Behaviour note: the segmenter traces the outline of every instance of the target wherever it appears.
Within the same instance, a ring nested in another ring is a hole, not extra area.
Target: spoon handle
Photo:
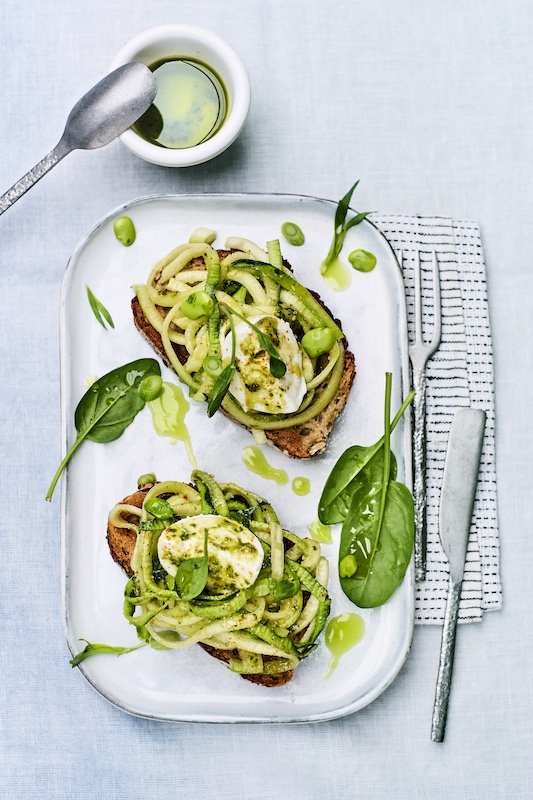
[[[0,198],[0,216],[24,194],[62,159],[73,149],[62,139],[51,152],[47,155],[17,182],[4,194]]]

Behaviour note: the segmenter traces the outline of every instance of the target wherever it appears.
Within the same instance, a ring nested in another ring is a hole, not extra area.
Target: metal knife
[[[486,414],[481,409],[461,408],[455,412],[450,431],[440,500],[439,523],[439,536],[449,562],[450,579],[442,637],[439,667],[432,720],[431,739],[436,742],[443,742],[453,667],[456,629],[466,555],[483,442]]]

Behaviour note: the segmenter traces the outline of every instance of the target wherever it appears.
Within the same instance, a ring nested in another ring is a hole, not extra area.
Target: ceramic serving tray
[[[63,442],[65,448],[74,440],[74,411],[90,379],[135,359],[155,356],[133,325],[130,308],[132,284],[145,282],[152,265],[202,225],[219,233],[215,246],[223,246],[227,236],[244,236],[264,247],[269,239],[281,238],[283,252],[301,283],[318,293],[341,323],[355,357],[357,374],[350,398],[331,435],[326,454],[309,461],[291,460],[273,448],[264,447],[269,463],[288,472],[290,481],[283,487],[248,471],[241,460],[242,447],[255,443],[250,434],[218,414],[208,421],[205,405],[192,402],[186,421],[200,468],[214,473],[219,482],[233,481],[258,493],[273,503],[283,525],[303,537],[317,516],[317,504],[324,482],[338,456],[351,444],[371,444],[382,436],[385,371],[393,372],[392,414],[409,390],[405,300],[401,273],[391,247],[377,228],[367,221],[349,231],[343,248],[344,261],[351,250],[361,248],[374,253],[378,264],[371,273],[352,272],[351,286],[341,293],[329,289],[318,269],[331,244],[335,203],[294,195],[208,194],[146,196],[113,210],[85,236],[70,259],[63,282],[61,312]],[[361,642],[344,655],[329,680],[324,678],[331,657],[321,636],[319,648],[300,664],[291,683],[275,689],[249,684],[196,646],[180,651],[159,652],[148,647],[121,656],[97,655],[81,663],[79,669],[96,690],[114,705],[135,715],[160,720],[230,722],[298,722],[330,719],[354,712],[371,702],[395,679],[407,655],[412,635],[414,600],[412,564],[401,587],[383,607],[373,610],[357,610],[342,593],[337,576],[338,526],[333,527],[333,544],[321,545],[331,564],[331,616],[353,611],[364,617],[365,634]],[[148,409],[144,409],[118,440],[104,445],[85,441],[71,461],[62,485],[62,541],[64,622],[68,645],[73,655],[85,646],[80,639],[126,647],[136,644],[135,632],[122,615],[125,575],[111,559],[106,542],[107,514],[114,504],[136,489],[137,476],[153,471],[159,480],[188,481],[192,467],[183,444],[157,435]],[[410,485],[410,433],[407,415],[393,433],[392,446],[398,460],[399,479]],[[124,213],[134,221],[138,237],[132,247],[122,247],[113,234],[113,220]],[[114,330],[104,330],[94,318],[86,297],[86,284],[110,312],[115,324]],[[284,221],[296,222],[307,236],[301,248],[285,244],[279,232]],[[311,481],[311,494],[298,498],[290,488],[295,476],[305,476]],[[177,382],[176,375],[162,366],[163,379]]]

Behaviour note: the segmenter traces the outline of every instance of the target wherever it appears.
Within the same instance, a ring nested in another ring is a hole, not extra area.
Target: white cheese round
[[[202,557],[204,550],[204,536],[206,530],[208,535],[208,576],[206,584],[206,593],[224,596],[249,587],[255,582],[263,564],[264,551],[258,538],[247,528],[232,519],[216,515],[207,515],[203,514],[185,518],[174,523],[163,531],[158,541],[158,554],[162,567],[174,577],[181,562],[189,558]]]
[[[273,414],[287,414],[297,412],[306,393],[306,385],[303,373],[301,350],[289,323],[272,315],[265,315],[250,318],[251,322],[270,338],[287,370],[282,378],[276,378],[270,372],[270,356],[261,346],[257,333],[245,322],[239,321],[235,326],[236,352],[236,372],[230,385],[230,391],[245,411],[256,411]],[[223,344],[223,357],[226,363],[231,359],[232,337],[231,331],[225,338]]]

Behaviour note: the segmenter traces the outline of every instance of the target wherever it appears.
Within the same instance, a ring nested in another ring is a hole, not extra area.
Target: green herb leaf
[[[84,639],[80,639],[80,641],[85,641],[87,644],[85,648],[72,659],[68,662],[74,667],[76,666],[82,661],[92,655],[103,653],[114,654],[118,656],[128,653],[145,646],[146,642],[130,647],[118,647],[110,646],[105,644],[91,643]]]
[[[88,285],[85,286],[90,306],[97,321],[106,329],[106,322],[111,326],[109,327],[114,328],[114,323],[110,314],[103,304],[95,297]]]
[[[281,378],[285,375],[287,367],[280,357],[279,353],[273,344],[269,336],[262,331],[253,323],[249,319],[225,305],[224,309],[229,316],[234,315],[251,327],[257,335],[260,345],[270,355],[270,371],[273,376],[277,378]]]
[[[78,435],[58,468],[45,498],[50,501],[61,474],[77,449],[85,439],[101,443],[112,441],[118,438],[131,423],[139,411],[144,407],[145,402],[138,392],[140,382],[148,375],[160,375],[159,363],[153,359],[140,359],[115,369],[98,379],[89,389],[81,399],[75,411],[75,427]]]
[[[208,417],[212,417],[216,411],[217,411],[229,389],[231,381],[236,371],[236,364],[231,363],[224,368],[213,386],[207,408],[207,413]]]
[[[188,601],[194,599],[202,592],[205,587],[208,575],[208,533],[206,529],[204,536],[204,551],[202,556],[188,559],[182,562],[178,567],[175,578],[175,588],[181,599]]]

